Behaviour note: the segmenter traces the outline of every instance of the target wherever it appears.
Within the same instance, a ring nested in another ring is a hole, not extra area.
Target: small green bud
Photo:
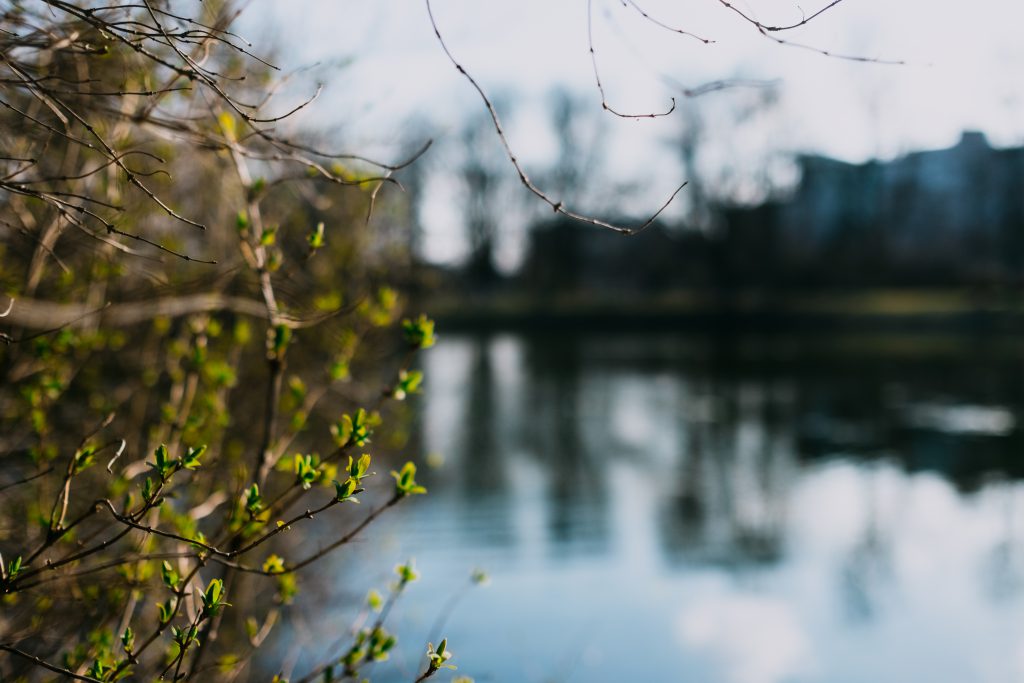
[[[422,314],[414,320],[404,319],[402,325],[404,334],[406,341],[412,348],[419,349],[425,349],[434,345],[436,341],[434,334],[435,322]]]
[[[199,458],[207,451],[207,445],[202,445],[198,447],[189,447],[186,452],[186,453],[181,459],[181,465],[184,469],[195,470],[201,465]]]
[[[245,499],[245,507],[250,516],[255,516],[262,510],[263,506],[262,499],[260,493],[258,483],[254,483],[246,490]]]
[[[392,471],[391,474],[396,480],[396,495],[403,496],[423,494],[427,493],[427,489],[419,484],[415,481],[416,467],[414,463],[407,461],[400,471]]]
[[[367,606],[375,612],[380,612],[383,607],[383,598],[379,591],[375,589],[371,589],[367,596]]]
[[[396,574],[398,575],[401,583],[404,584],[410,583],[415,581],[419,578],[419,574],[415,571],[412,560],[411,560],[404,564],[397,565],[395,569]]]
[[[267,573],[274,574],[282,573],[285,571],[284,560],[279,556],[275,554],[272,554],[267,557],[262,566],[263,571]]]
[[[319,222],[313,232],[311,232],[307,238],[311,251],[315,251],[324,246],[324,222]]]
[[[177,590],[180,577],[168,561],[163,561],[161,567],[161,577],[165,585],[172,590]]]

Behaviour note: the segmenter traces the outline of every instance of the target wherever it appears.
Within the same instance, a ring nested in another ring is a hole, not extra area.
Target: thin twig
[[[552,208],[554,212],[585,224],[606,228],[625,235],[637,234],[651,225],[672,202],[680,191],[686,186],[686,181],[676,188],[662,206],[642,224],[632,227],[619,225],[567,209],[562,201],[553,198],[537,186],[529,177],[520,163],[510,145],[497,112],[492,102],[475,78],[457,61],[444,40],[434,16],[430,0],[424,0],[433,31],[441,47],[449,60],[460,74],[468,80],[483,101],[507,156],[518,174],[520,181],[532,194]]]

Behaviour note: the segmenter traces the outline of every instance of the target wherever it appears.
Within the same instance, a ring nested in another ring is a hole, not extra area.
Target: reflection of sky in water
[[[488,340],[449,338],[425,357],[429,388],[422,400],[423,449],[445,454],[443,469],[426,473],[432,495],[400,508],[376,530],[385,543],[365,543],[375,556],[359,558],[377,570],[412,554],[424,576],[396,611],[394,624],[403,639],[395,681],[414,669],[432,623],[474,565],[488,569],[492,585],[466,593],[445,627],[462,672],[481,681],[691,681],[733,683],[800,681],[1024,681],[1024,536],[1024,487],[991,471],[979,482],[945,478],[976,470],[953,461],[983,454],[987,462],[1001,462],[1002,449],[1015,449],[1013,415],[1020,415],[1016,385],[990,393],[984,376],[1005,376],[1005,366],[944,372],[884,370],[891,387],[880,389],[870,366],[832,372],[827,364],[798,377],[783,369],[715,370],[715,358],[690,359],[669,340],[577,344],[499,336]],[[1002,436],[952,435],[919,424],[923,409],[933,418],[940,407],[966,406],[1003,427]],[[835,444],[822,424],[845,424]]]

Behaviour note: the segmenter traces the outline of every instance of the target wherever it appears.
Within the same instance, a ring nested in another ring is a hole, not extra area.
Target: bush
[[[412,462],[398,461],[389,480],[370,447],[400,453],[405,429],[396,404],[418,391],[423,376],[411,367],[415,352],[433,345],[433,323],[423,316],[402,320],[400,295],[387,284],[401,278],[401,245],[377,240],[368,226],[379,191],[401,166],[319,153],[312,138],[281,134],[272,71],[228,28],[237,10],[227,2],[175,3],[153,0],[89,10],[64,0],[11,3],[0,16],[0,217],[4,327],[0,356],[0,454],[0,596],[0,679],[38,681],[55,673],[86,681],[232,678],[245,671],[254,652],[267,642],[311,565],[359,535],[391,507],[424,492]],[[384,628],[386,610],[350,644],[305,678],[355,674],[367,664],[385,658],[395,639]],[[444,641],[424,658],[422,679],[449,665]],[[396,599],[416,573],[404,564],[388,599],[372,595],[370,609]],[[323,548],[311,547],[303,530],[322,520]]]

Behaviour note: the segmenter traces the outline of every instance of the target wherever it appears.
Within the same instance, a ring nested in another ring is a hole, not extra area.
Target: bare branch
[[[670,204],[687,183],[683,183],[675,189],[663,205],[643,223],[634,227],[622,226],[567,209],[563,202],[548,195],[531,180],[520,163],[511,147],[493,103],[476,80],[454,57],[443,38],[434,16],[430,0],[424,0],[433,31],[439,43],[449,60],[460,74],[468,80],[483,101],[507,156],[518,174],[521,183],[536,197],[551,207],[554,212],[582,223],[605,228],[627,235],[637,234],[651,225]]]
[[[658,118],[667,116],[674,112],[676,108],[675,97],[671,98],[671,107],[663,113],[635,113],[629,114],[620,112],[609,105],[599,72],[593,40],[592,17],[592,0],[587,0],[587,28],[589,53],[596,85],[601,97],[601,105],[603,109],[621,118],[639,119],[644,118]]]
[[[800,21],[787,25],[769,25],[761,22],[738,8],[728,0],[718,0],[721,5],[734,12],[756,29],[760,35],[780,45],[807,50],[825,56],[841,60],[886,65],[906,65],[906,61],[884,59],[840,53],[797,42],[786,40],[772,34],[798,28],[804,26],[814,19],[840,4],[844,0],[834,0],[824,7],[808,16],[804,16]]]
[[[36,665],[58,674],[77,680],[92,683],[104,683],[98,679],[85,675],[81,675],[69,670],[50,663],[36,656],[18,649],[12,645],[0,643],[0,649],[32,662]]]
[[[716,41],[705,38],[686,30],[671,26],[650,15],[633,0],[620,0],[624,6],[632,7],[635,10],[645,19],[654,24],[668,31],[693,38],[705,44],[715,43]]]

